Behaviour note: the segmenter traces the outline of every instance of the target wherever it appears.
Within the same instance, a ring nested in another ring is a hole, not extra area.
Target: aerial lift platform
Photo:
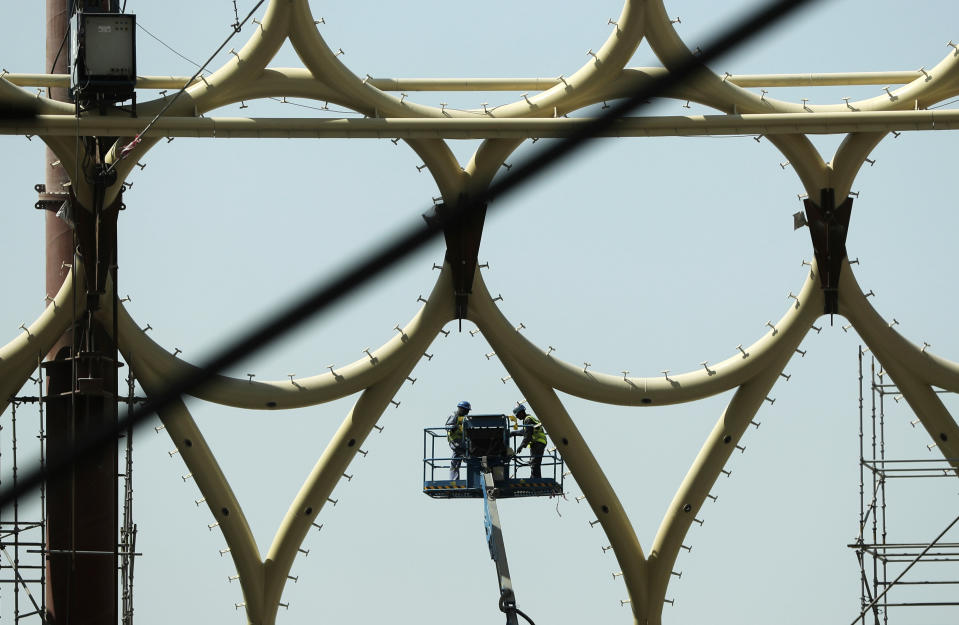
[[[484,498],[481,458],[486,455],[492,474],[497,498],[552,496],[563,495],[564,461],[554,452],[544,452],[541,466],[542,478],[519,477],[520,469],[528,466],[531,456],[516,454],[517,436],[522,433],[522,426],[511,426],[508,415],[485,414],[464,417],[464,438],[467,454],[463,460],[466,472],[465,480],[446,480],[453,457],[447,439],[446,427],[425,428],[424,443],[423,492],[433,498]]]
[[[491,557],[495,562],[500,592],[498,607],[506,615],[506,625],[519,625],[518,616],[522,616],[530,625],[534,622],[517,607],[511,581],[496,499],[518,497],[563,496],[563,461],[554,451],[543,455],[541,470],[549,477],[521,478],[517,475],[519,466],[529,466],[530,456],[516,455],[516,436],[523,431],[510,428],[510,418],[505,415],[476,415],[465,417],[463,423],[464,444],[467,452],[463,460],[466,471],[466,480],[437,480],[437,471],[448,475],[453,458],[449,452],[438,457],[436,447],[438,439],[442,449],[448,448],[446,428],[427,428],[424,432],[424,493],[436,499],[470,498],[484,498],[486,538]]]

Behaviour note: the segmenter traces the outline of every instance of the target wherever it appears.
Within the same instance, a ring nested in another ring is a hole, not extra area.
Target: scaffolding
[[[12,596],[12,614],[14,623],[37,616],[42,622],[46,622],[46,567],[43,555],[46,533],[46,495],[45,484],[41,483],[38,496],[31,496],[27,502],[16,497],[8,509],[0,510],[0,589],[9,589]],[[45,420],[43,398],[43,376],[35,372],[35,376],[30,379],[37,387],[37,396],[15,396],[10,403],[9,437],[0,437],[0,468],[3,478],[10,479],[15,488],[18,480],[20,448],[21,444],[18,440],[18,426],[23,429],[23,406],[35,405],[38,421],[37,448],[41,467],[45,464]],[[5,456],[9,456],[9,462],[1,462]],[[27,516],[21,511],[22,507],[28,511]],[[6,428],[0,424],[0,434]],[[0,602],[6,598],[0,595]]]
[[[47,515],[45,482],[41,482],[37,494],[15,499],[8,508],[0,510],[0,619],[11,618],[15,624],[32,619],[47,623],[46,586],[47,565],[46,527]],[[0,423],[0,481],[9,480],[16,486],[23,451],[30,455],[30,462],[38,461],[42,470],[46,461],[46,422],[43,372],[39,367],[29,381],[36,386],[37,395],[20,394],[10,399],[9,422]],[[121,436],[125,441],[125,462],[123,472],[118,475],[122,480],[122,517],[116,554],[120,571],[121,624],[133,625],[133,592],[134,570],[137,528],[133,515],[133,432],[129,430]],[[35,408],[29,416],[37,419],[38,432],[35,436],[36,442],[26,449],[23,441],[24,409],[27,405]],[[135,396],[135,380],[131,372],[127,377],[128,395],[117,400],[130,410],[145,398]]]
[[[932,540],[897,540],[908,528],[893,527],[889,506],[894,498],[886,490],[896,480],[914,480],[957,479],[949,458],[908,459],[887,457],[886,397],[892,397],[898,404],[902,397],[896,385],[887,381],[885,374],[873,356],[869,357],[869,407],[866,407],[864,365],[866,349],[859,347],[859,486],[860,502],[859,529],[856,541],[848,546],[855,550],[860,572],[861,612],[858,620],[875,625],[890,625],[890,608],[937,608],[949,612],[952,619],[959,615],[959,542],[942,541],[959,520],[947,520],[943,530]],[[914,427],[920,420],[909,422]]]
[[[134,567],[136,552],[136,541],[137,527],[133,520],[133,433],[132,420],[130,420],[131,425],[124,434],[125,442],[125,459],[124,470],[121,474],[123,481],[123,494],[122,523],[120,529],[120,542],[118,550],[121,579],[121,625],[133,625],[133,593]],[[127,377],[128,394],[126,398],[128,417],[132,414],[135,405],[139,400],[135,394],[135,379],[131,369]]]

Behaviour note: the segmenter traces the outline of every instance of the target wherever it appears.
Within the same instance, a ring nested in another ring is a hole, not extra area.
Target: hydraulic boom
[[[500,592],[499,609],[507,615],[506,625],[518,625],[515,595],[512,586],[496,501],[496,497],[492,472],[487,463],[487,459],[484,455],[481,462],[483,478],[481,483],[484,500],[486,537],[491,557],[495,563]]]

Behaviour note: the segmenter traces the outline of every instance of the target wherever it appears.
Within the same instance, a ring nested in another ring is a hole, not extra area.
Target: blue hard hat
[[[457,408],[464,409],[468,411],[471,410],[471,404],[467,401],[461,401],[457,404]]]
[[[515,416],[519,416],[526,413],[526,409],[524,405],[521,404],[516,407],[512,411]]]

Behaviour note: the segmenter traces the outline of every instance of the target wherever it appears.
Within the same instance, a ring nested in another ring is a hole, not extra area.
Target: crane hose
[[[511,601],[507,604],[505,593],[500,597],[499,604],[499,609],[504,613],[508,614],[509,612],[513,612],[521,616],[531,625],[535,625],[532,619],[522,611],[516,607],[515,603]]]

